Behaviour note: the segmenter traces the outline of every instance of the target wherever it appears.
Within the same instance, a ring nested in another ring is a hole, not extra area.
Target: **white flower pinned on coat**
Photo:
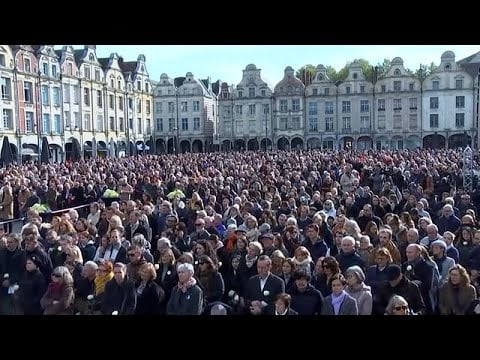
[[[60,302],[56,300],[55,300],[51,303],[54,305],[58,304]]]
[[[60,246],[58,246],[57,249],[57,251],[61,252],[62,251],[62,247]]]
[[[197,265],[198,265],[199,262],[197,261],[196,260],[194,264]]]
[[[407,271],[411,271],[412,270],[412,266],[410,265],[408,265],[406,269]]]
[[[92,300],[94,299],[94,295],[90,294],[87,296],[87,300],[91,301]]]
[[[234,298],[235,292],[234,290],[230,290],[228,293],[228,296],[232,298],[233,296]]]
[[[219,262],[218,265],[218,267],[221,267],[222,266],[222,262]]]
[[[235,294],[233,298],[234,303],[237,304],[240,300],[240,298],[238,294]]]
[[[13,290],[14,292],[18,290],[19,289],[19,285],[18,284],[14,284],[16,285],[13,285]]]
[[[169,269],[166,274],[169,275],[171,275],[171,271]]]
[[[80,314],[82,313],[79,312],[75,313],[75,315],[82,315]]]
[[[5,273],[3,277],[5,279],[9,279],[9,274],[7,273]]]
[[[155,270],[159,270],[160,266],[157,262],[154,266],[155,268]]]
[[[263,293],[264,296],[269,296],[270,294],[271,293],[267,290],[263,291]]]
[[[118,315],[118,310],[117,312],[116,310],[112,312],[112,315],[115,315],[113,316]]]
[[[466,242],[465,240],[463,243],[464,246],[467,246],[468,244],[467,240]]]

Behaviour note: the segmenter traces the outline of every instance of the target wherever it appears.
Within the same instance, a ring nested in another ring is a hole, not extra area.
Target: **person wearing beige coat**
[[[9,220],[13,219],[14,211],[14,207],[12,189],[9,184],[5,184],[2,189],[2,192],[0,196],[0,221],[5,220]],[[12,228],[12,223],[7,223],[9,224],[4,224],[4,228],[6,232],[11,232]]]
[[[465,268],[458,264],[449,270],[448,277],[448,281],[441,286],[439,293],[439,309],[441,315],[465,315],[470,305],[477,297],[476,291],[475,287],[471,285],[469,276]]]

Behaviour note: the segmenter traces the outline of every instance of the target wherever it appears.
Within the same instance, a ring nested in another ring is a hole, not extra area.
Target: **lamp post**
[[[180,89],[176,88],[175,90],[176,106],[176,127],[172,130],[174,130],[174,139],[176,138],[177,146],[175,146],[175,139],[174,142],[174,153],[177,154],[178,154],[179,141],[179,111],[178,96],[179,98],[178,91]]]
[[[267,113],[264,114],[265,120],[265,152],[267,152],[268,140],[267,142],[268,138],[268,128],[267,117]]]

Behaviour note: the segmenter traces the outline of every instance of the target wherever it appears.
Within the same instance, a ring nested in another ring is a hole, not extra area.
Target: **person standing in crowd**
[[[157,275],[154,265],[150,263],[146,263],[141,266],[139,270],[140,280],[135,283],[137,298],[137,302],[135,310],[135,315],[157,315],[164,314],[165,310],[165,292],[159,284],[155,282]]]
[[[345,274],[346,275],[347,285],[345,291],[352,297],[356,300],[358,309],[358,315],[372,315],[372,295],[370,286],[365,284],[365,276],[363,270],[357,266],[353,266],[348,268]]]
[[[311,277],[305,270],[296,270],[293,274],[294,284],[290,291],[287,291],[291,297],[291,308],[296,311],[300,315],[320,315],[323,303],[323,297],[320,292],[311,285]]]
[[[113,267],[114,278],[107,282],[105,286],[105,293],[101,305],[101,312],[105,315],[133,315],[135,311],[137,299],[134,283],[127,278],[127,268],[125,264],[121,263],[115,263]]]
[[[201,315],[204,309],[204,296],[203,291],[199,286],[194,276],[194,268],[192,264],[184,263],[177,266],[177,271],[179,282],[173,289],[170,298],[168,302],[166,311],[167,315]]]
[[[25,271],[21,276],[18,283],[19,289],[15,292],[15,296],[18,306],[18,310],[21,314],[28,315],[41,315],[43,311],[40,302],[47,289],[47,284],[43,274],[40,272],[39,267],[42,263],[34,256],[27,258],[25,266]]]
[[[448,270],[448,280],[441,286],[439,294],[439,309],[441,315],[465,315],[470,305],[477,297],[476,290],[474,286],[470,284],[470,278],[465,268],[460,265],[456,265]]]
[[[358,315],[358,309],[356,300],[348,294],[345,290],[345,286],[347,283],[342,274],[337,274],[332,277],[331,285],[332,293],[325,298],[323,303],[321,315]]]
[[[73,315],[75,296],[73,286],[73,278],[69,270],[65,266],[61,266],[54,269],[52,273],[52,279],[45,293],[40,300],[41,307],[44,311],[44,315]]]

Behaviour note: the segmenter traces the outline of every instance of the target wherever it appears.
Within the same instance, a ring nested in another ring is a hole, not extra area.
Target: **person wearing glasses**
[[[195,229],[190,235],[190,241],[192,242],[196,242],[199,240],[208,240],[210,234],[209,232],[205,230],[205,221],[202,219],[198,218],[195,222]]]
[[[127,271],[127,266],[122,263],[115,263],[113,268],[114,278],[107,282],[105,286],[105,292],[101,307],[101,312],[105,315],[133,315],[135,311],[137,299],[134,283],[128,279],[126,275]]]
[[[215,265],[210,257],[206,255],[199,256],[198,264],[198,268],[197,277],[204,291],[204,295],[205,301],[206,306],[216,302],[221,301],[225,291],[225,286],[223,278],[216,265]]]
[[[413,315],[408,303],[405,298],[399,295],[393,295],[390,300],[386,308],[385,315]]]
[[[140,280],[139,268],[140,269],[142,265],[146,264],[147,262],[143,255],[143,249],[137,245],[133,245],[129,247],[127,254],[129,261],[127,265],[127,276],[129,280],[135,283]]]
[[[73,313],[75,296],[73,286],[73,278],[68,269],[62,265],[53,270],[51,278],[52,280],[48,286],[47,290],[40,301],[41,306],[44,311],[44,315],[72,315]]]
[[[331,294],[331,283],[333,276],[340,273],[339,264],[335,257],[327,256],[321,262],[321,267],[322,273],[316,273],[313,282],[314,287],[322,293],[323,297],[325,297]]]

